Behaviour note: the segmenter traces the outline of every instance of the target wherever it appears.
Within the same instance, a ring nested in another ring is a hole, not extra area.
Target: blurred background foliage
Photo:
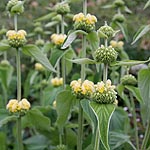
[[[126,4],[128,7],[132,12],[131,14],[125,13],[124,14],[127,20],[127,25],[129,37],[129,42],[125,43],[125,49],[129,55],[130,59],[135,59],[142,60],[147,59],[150,55],[150,38],[149,34],[147,34],[140,40],[133,45],[131,45],[131,43],[133,39],[133,37],[136,32],[142,25],[146,25],[150,23],[150,18],[149,20],[150,12],[148,7],[146,10],[143,9],[145,4],[148,0],[124,0]],[[42,16],[50,12],[49,8],[53,8],[53,6],[59,1],[57,0],[26,0],[25,3],[25,10],[24,14],[19,17],[18,22],[20,28],[25,29],[26,29],[28,33],[31,33],[34,29],[34,21],[41,16]],[[88,12],[97,16],[98,20],[97,27],[97,29],[102,25],[104,24],[104,21],[111,23],[113,15],[117,12],[113,8],[105,9],[101,7],[110,4],[112,4],[114,0],[88,0]],[[1,29],[3,25],[4,26],[8,29],[12,29],[13,27],[13,21],[11,17],[9,19],[5,7],[8,1],[9,0],[1,0],[0,3],[0,27]],[[71,0],[71,11],[74,15],[75,14],[82,11],[82,1],[80,0]],[[70,21],[67,30],[72,29],[72,23],[70,19]],[[53,32],[54,28],[48,28],[44,30],[48,30]],[[43,37],[46,39],[44,40],[49,40],[50,35]],[[32,38],[29,42],[33,42]],[[43,25],[44,27],[44,22]]]

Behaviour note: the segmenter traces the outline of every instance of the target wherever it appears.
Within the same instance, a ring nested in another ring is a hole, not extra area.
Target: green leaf
[[[127,28],[125,24],[123,24],[116,22],[116,23],[120,28],[120,29],[122,32],[124,36],[126,41],[128,42],[128,33]]]
[[[70,61],[77,64],[95,64],[96,63],[95,60],[94,60],[87,58],[78,58],[80,59],[68,60]]]
[[[111,4],[109,5],[107,5],[100,7],[106,9],[115,7]]]
[[[150,57],[149,59],[145,61],[131,60],[118,61],[114,63],[111,64],[111,66],[123,66],[123,65],[127,66],[131,66],[140,64],[149,63],[150,61]]]
[[[94,32],[90,32],[87,36],[87,38],[92,48],[92,52],[93,52],[97,49],[98,49],[100,41],[99,42],[99,38],[98,35],[96,31],[92,31]]]
[[[130,128],[130,123],[128,115],[129,114],[125,111],[124,111],[122,107],[117,107],[112,116],[110,123],[110,131],[118,131],[118,132],[120,131],[124,133],[128,133]]]
[[[108,133],[110,121],[112,115],[114,111],[116,106],[113,104],[100,104],[95,102],[91,102],[90,104],[96,116],[98,121],[98,125],[100,138],[104,146],[107,150],[111,150],[110,149],[108,142]]]
[[[141,103],[141,109],[142,119],[144,124],[144,126],[149,118],[150,120],[150,116],[147,114],[150,114],[150,69],[142,69],[144,70],[140,70],[138,74],[138,85],[142,99],[143,99],[143,103]]]
[[[127,13],[131,14],[132,12],[126,5],[125,8],[124,8]]]
[[[51,12],[53,13],[50,13],[39,18],[34,21],[44,21],[49,20],[55,16],[56,14],[56,12]]]
[[[8,44],[0,42],[0,51],[3,51],[1,52],[9,50],[11,48]]]
[[[109,143],[111,147],[111,150],[115,150],[121,146],[122,145],[126,143],[128,143],[131,147],[133,150],[136,150],[135,146],[134,146],[130,140],[130,136],[127,135],[123,133],[115,132],[111,132],[109,133],[110,141]]]
[[[125,88],[127,88],[131,93],[132,91],[133,96],[135,96],[137,100],[141,103],[143,102],[143,100],[140,94],[139,88],[132,86],[126,85]]]
[[[134,44],[136,42],[148,32],[150,31],[150,25],[146,25],[144,26],[143,26],[138,30],[134,36],[133,41],[131,44]]]
[[[0,133],[0,140],[1,150],[6,150],[7,139],[6,134],[7,133],[1,132]]]
[[[81,105],[84,111],[94,125],[96,128],[97,124],[97,119],[92,109],[91,109],[89,100],[85,99],[83,100],[81,100]]]
[[[144,7],[144,9],[145,9],[150,6],[150,0],[148,0]]]
[[[33,136],[32,136],[29,138],[23,141],[23,142],[29,150],[45,150],[45,147],[46,149],[49,143],[48,139],[44,136],[42,135],[35,135]]]
[[[25,118],[26,116],[26,121],[30,122],[28,123],[30,124],[38,130],[41,131],[49,131],[50,129],[50,119],[42,114],[40,110],[34,108],[34,109],[29,110],[26,115]]]
[[[8,116],[6,117],[0,121],[0,127],[1,127],[9,122],[14,121],[18,120],[17,119],[17,116]]]
[[[25,54],[30,56],[33,57],[38,61],[46,68],[50,71],[55,72],[56,72],[52,65],[50,63],[46,56],[45,56],[37,46],[33,45],[27,45],[23,47],[22,50],[24,54],[25,52]]]
[[[61,48],[61,49],[65,49],[70,46],[75,39],[76,39],[78,33],[79,34],[87,35],[87,33],[81,30],[77,30],[72,32],[68,35],[68,36],[66,40]]]
[[[58,21],[53,21],[48,23],[44,26],[47,27],[51,27],[59,23]]]
[[[58,116],[57,120],[57,124],[60,130],[62,130],[62,129],[66,123],[68,119],[68,117],[70,113],[71,107],[74,100],[75,102],[75,98],[72,94],[71,91],[65,90],[61,92],[57,95],[56,100],[56,109]]]
[[[9,65],[10,66],[1,66],[0,64],[0,78],[2,85],[6,88],[4,89],[8,89],[10,82],[12,78],[13,71],[13,67]]]

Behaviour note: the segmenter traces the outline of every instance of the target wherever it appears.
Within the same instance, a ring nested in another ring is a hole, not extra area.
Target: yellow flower
[[[85,18],[85,17],[83,13],[78,13],[80,14],[76,14],[73,18],[73,21],[78,22],[80,22],[84,20]]]
[[[94,83],[90,81],[86,80],[83,82],[81,89],[82,87],[82,94],[85,94],[83,95],[88,94],[94,92]]]
[[[121,48],[123,47],[124,43],[123,41],[119,41],[118,43],[118,47]]]
[[[99,82],[98,82],[96,86],[96,89],[101,93],[103,93],[105,89],[105,85],[103,81]]]
[[[9,30],[8,32],[7,30],[6,36],[8,37],[16,34],[16,31],[14,30]]]
[[[18,105],[20,106],[18,107],[22,109],[20,110],[29,110],[29,109],[31,106],[28,100],[24,98],[20,101],[19,101]]]
[[[53,103],[53,107],[56,108],[57,102],[56,104],[56,99]]]
[[[39,63],[36,63],[35,66],[35,70],[40,71],[44,71],[45,69],[43,65]]]
[[[20,108],[18,104],[18,100],[15,99],[11,99],[11,101],[10,99],[6,107],[6,109],[7,109],[11,112],[18,112],[16,111],[20,110]]]
[[[60,78],[56,77],[52,79],[51,78],[51,82],[53,86],[61,86],[63,83],[63,78]]]
[[[52,34],[51,39],[53,43],[57,45],[61,45],[65,40],[67,36],[64,34]]]
[[[87,24],[95,24],[97,22],[97,18],[93,15],[89,14],[86,15],[86,20]]]
[[[113,40],[111,40],[110,43],[113,48],[116,48],[117,46],[117,42]]]
[[[26,36],[27,34],[25,30],[19,30],[18,33],[23,35]]]

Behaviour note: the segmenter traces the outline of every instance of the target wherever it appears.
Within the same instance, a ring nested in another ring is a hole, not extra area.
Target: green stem
[[[18,48],[16,51],[16,59],[17,67],[16,65],[17,69],[17,100],[20,101],[21,99],[21,68],[20,55],[20,51]],[[21,117],[20,114],[17,120],[17,138],[18,150],[22,150],[23,148],[22,141],[21,126]]]
[[[15,14],[14,17],[14,23],[15,31],[19,30],[17,28],[17,14]]]
[[[95,140],[95,143],[94,150],[99,150],[99,141],[100,143],[99,133],[98,126],[97,128]]]
[[[136,118],[136,112],[134,100],[133,95],[130,93],[131,107],[132,108],[133,120],[134,125],[135,133],[136,144],[137,150],[139,150],[139,143],[138,132],[138,128]]]
[[[145,133],[144,137],[141,148],[142,150],[146,150],[146,146],[148,143],[148,142],[150,135],[150,120],[148,120]],[[150,150],[150,147],[149,148]]]
[[[17,49],[16,54],[16,59],[17,67],[16,65],[17,69],[17,100],[20,101],[21,99],[21,68],[20,55],[20,51],[21,50]]]
[[[87,0],[84,0],[83,3],[83,14],[86,15],[87,13]]]
[[[80,99],[79,102],[79,109],[78,122],[79,126],[78,131],[78,136],[77,143],[78,141],[77,146],[77,150],[82,150],[82,144],[83,130],[83,111],[82,107],[80,103]]]
[[[65,33],[64,20],[64,15],[62,15],[61,28],[61,34],[64,34]]]
[[[17,147],[18,145],[18,150],[23,150],[22,140],[21,127],[21,116],[19,116],[17,120],[17,145],[18,143]]]

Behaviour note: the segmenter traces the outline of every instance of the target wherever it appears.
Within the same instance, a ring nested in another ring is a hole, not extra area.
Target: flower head
[[[43,65],[39,63],[36,63],[35,66],[35,70],[40,71],[44,71],[45,69]]]
[[[20,101],[19,100],[18,106],[19,104],[19,108],[21,108],[23,110],[29,110],[31,106],[28,100],[24,98]]]
[[[67,36],[64,34],[52,34],[51,39],[52,41],[55,45],[59,45],[63,44]]]
[[[63,83],[63,78],[54,77],[56,78],[52,78],[51,81],[52,85],[55,87],[61,86]]]
[[[15,48],[21,47],[25,44],[26,40],[26,35],[27,35],[26,31],[22,30],[17,31],[13,30],[9,30],[6,34],[7,38],[8,36],[9,45]]]

